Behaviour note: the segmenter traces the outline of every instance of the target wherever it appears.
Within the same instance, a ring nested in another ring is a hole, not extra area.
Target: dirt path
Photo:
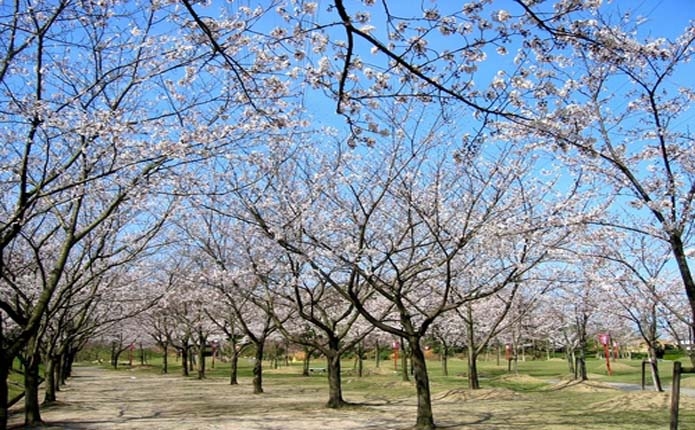
[[[266,392],[261,395],[252,395],[250,380],[242,380],[239,386],[230,386],[226,379],[200,380],[173,375],[159,375],[135,371],[114,371],[93,367],[77,367],[67,386],[59,393],[60,404],[42,409],[42,416],[47,425],[41,429],[153,429],[298,430],[406,430],[415,422],[415,397],[388,400],[378,397],[380,393],[350,392],[346,399],[357,404],[337,411],[323,407],[327,399],[327,388],[322,385],[295,386],[266,379]],[[477,429],[492,430],[551,430],[578,428],[597,430],[616,429],[650,429],[667,426],[668,394],[639,392],[627,393],[611,388],[581,384],[568,388],[592,401],[578,407],[556,400],[563,391],[524,394],[502,389],[462,390],[456,389],[433,394],[434,414],[438,425],[449,430]],[[10,426],[20,428],[23,421],[22,411],[18,407],[10,417]],[[695,410],[695,399],[689,398],[680,406],[684,412]],[[688,426],[695,424],[691,412]],[[622,409],[621,419],[614,417]]]
[[[410,411],[415,407],[377,402],[363,407],[371,408],[369,413],[355,413],[355,409],[331,410],[321,407],[327,399],[323,390],[293,392],[293,387],[274,386],[261,396],[251,394],[249,384],[231,387],[226,380],[199,380],[172,375],[153,375],[129,372],[113,372],[98,368],[77,367],[67,386],[59,393],[60,404],[42,409],[42,418],[50,425],[42,429],[228,429],[232,430],[275,429],[303,429],[308,430],[331,429],[402,429],[414,420],[411,413],[402,414],[403,409]],[[10,420],[11,427],[19,428],[24,420],[20,410],[15,410]]]

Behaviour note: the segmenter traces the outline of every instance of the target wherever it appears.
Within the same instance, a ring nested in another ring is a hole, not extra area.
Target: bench
[[[326,373],[326,368],[324,367],[315,367],[313,368],[309,368],[309,372],[312,373]]]

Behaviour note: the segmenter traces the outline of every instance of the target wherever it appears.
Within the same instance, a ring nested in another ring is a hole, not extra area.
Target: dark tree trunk
[[[378,368],[380,367],[381,357],[380,359],[381,354],[380,345],[378,340],[376,340],[375,343],[375,367]]]
[[[202,330],[203,329],[198,329],[198,345],[199,343],[198,352],[198,379],[205,379],[206,375],[205,374],[206,369],[205,356],[205,348],[207,339]]]
[[[400,349],[401,351],[401,365],[402,371],[401,373],[403,382],[409,382],[410,380],[408,374],[408,360],[406,347],[405,343],[402,338],[400,344],[401,347]]]
[[[480,388],[478,373],[477,368],[477,359],[478,355],[476,350],[474,346],[469,344],[468,349],[467,359],[468,369],[468,376],[467,376],[469,388],[473,390]]]
[[[570,374],[576,374],[575,363],[575,357],[574,350],[569,347],[571,346],[567,345],[565,351],[566,359],[568,363],[568,367]]]
[[[46,377],[45,384],[45,390],[43,405],[49,405],[56,402],[57,381],[56,376],[57,368],[60,367],[59,363],[59,359],[56,357],[49,357],[45,365],[45,373]]]
[[[279,368],[279,364],[280,350],[278,343],[274,343],[272,357],[272,367],[273,369],[277,369]]]
[[[444,341],[442,344],[441,360],[443,376],[449,376],[448,367],[448,360],[449,350],[448,346]]]
[[[690,328],[691,332],[695,333],[695,281],[688,265],[688,259],[682,239],[680,235],[674,233],[670,235],[669,240],[671,247],[674,256],[681,276],[688,300],[690,306],[691,316],[690,320],[691,324]],[[695,348],[691,348],[688,352],[688,355],[691,361],[691,365],[695,367]]]
[[[112,341],[111,356],[111,364],[114,369],[117,369],[118,365],[118,361],[120,354],[121,353],[117,343],[114,341],[113,343]]]
[[[197,379],[201,380],[206,378],[206,363],[205,356],[204,347],[200,348],[197,355],[198,355],[197,375]]]
[[[310,367],[311,357],[312,350],[309,348],[305,348],[304,351],[305,355],[304,355],[302,371],[302,376],[310,376],[310,372],[309,371]]]
[[[336,337],[329,339],[329,352],[327,355],[327,368],[329,388],[329,399],[327,405],[330,408],[340,408],[347,405],[342,396],[341,362],[340,364],[339,341]]]
[[[477,368],[477,359],[478,347],[475,334],[476,334],[472,304],[469,303],[466,308],[466,318],[464,318],[466,331],[467,342],[467,380],[469,389],[479,389],[480,387]]]
[[[189,357],[188,355],[189,372],[193,372],[195,370],[196,362],[196,356],[194,348],[193,348],[189,346],[188,351]]]
[[[140,362],[141,366],[144,366],[147,362],[145,354],[145,350],[144,350],[142,342],[140,342],[139,345],[140,358]]]
[[[67,352],[63,351],[56,359],[55,368],[55,376],[56,386],[55,388],[58,393],[66,382],[65,371],[65,364]]]
[[[231,360],[230,383],[230,385],[239,385],[238,378],[238,363],[240,352],[233,348]]]
[[[420,430],[431,430],[435,428],[432,409],[430,389],[425,357],[423,352],[419,345],[420,341],[419,337],[415,336],[409,339],[411,358],[413,365],[417,397],[417,415],[415,429]]]
[[[357,363],[356,361],[357,369],[357,376],[359,377],[363,377],[364,363],[363,364],[364,347],[362,343],[363,342],[359,342],[357,348]]]
[[[182,363],[182,376],[188,377],[189,375],[188,359],[189,357],[189,347],[187,343],[187,342],[182,345],[180,351]]]
[[[168,371],[168,342],[167,344],[166,342],[162,344],[163,351],[162,364],[162,373],[167,375]]]
[[[12,360],[8,358],[4,351],[0,351],[0,430],[4,430],[7,428],[8,416],[9,389],[8,384],[8,378],[12,364]]]
[[[259,342],[255,344],[256,350],[255,359],[253,369],[253,394],[259,394],[263,393],[262,374],[264,350],[264,342]]]
[[[37,352],[27,356],[25,368],[25,379],[24,383],[25,393],[25,409],[24,413],[25,419],[25,426],[36,426],[42,423],[40,411],[39,394],[39,387],[41,380],[39,373],[40,356]],[[33,349],[30,345],[29,349]]]
[[[579,350],[579,354],[577,357],[577,362],[575,371],[577,372],[577,378],[583,381],[588,380],[588,375],[586,365],[586,361],[585,350],[583,346]]]
[[[588,380],[588,375],[586,365],[586,353],[587,341],[586,328],[589,316],[584,312],[582,312],[576,317],[577,319],[578,355],[576,359],[575,370],[575,379],[580,379],[580,381],[584,381]]]
[[[75,358],[78,352],[76,348],[69,346],[66,351],[63,357],[60,381],[60,385],[64,385],[69,377],[72,376],[72,369]]]

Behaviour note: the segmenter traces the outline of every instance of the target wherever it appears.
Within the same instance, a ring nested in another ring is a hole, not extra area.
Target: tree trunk
[[[586,365],[586,351],[587,341],[586,328],[588,321],[588,316],[585,312],[578,315],[577,319],[578,355],[576,362],[576,366],[575,370],[578,374],[580,381],[584,381],[588,380],[588,377]]]
[[[329,399],[326,407],[336,409],[347,405],[342,396],[342,387],[341,372],[340,355],[337,350],[331,350],[327,358],[327,368],[329,388]],[[337,339],[336,341],[336,347],[337,345]]]
[[[478,389],[480,388],[477,369],[477,343],[475,335],[476,334],[472,304],[469,302],[466,307],[466,318],[464,318],[465,326],[465,331],[467,339],[466,343],[467,357],[467,381],[470,389]]]
[[[272,368],[277,370],[280,366],[280,359],[282,355],[282,350],[278,342],[274,342],[273,346],[272,363]]]
[[[72,369],[75,358],[78,351],[75,347],[69,346],[63,356],[62,366],[60,380],[60,385],[64,385],[69,377],[72,376]]]
[[[198,329],[198,345],[199,343],[198,352],[198,376],[197,376],[199,380],[205,379],[206,375],[205,374],[206,369],[205,356],[205,349],[207,338],[203,333],[202,329]]]
[[[240,352],[234,346],[233,348],[231,359],[230,381],[230,385],[238,385],[238,363]]]
[[[112,342],[111,355],[111,364],[114,369],[117,369],[118,365],[118,361],[120,354],[120,349],[117,343],[118,342]]]
[[[340,361],[341,356],[339,350],[339,339],[331,336],[328,341],[329,350],[326,355],[327,357],[327,368],[329,388],[329,399],[327,403],[327,407],[336,409],[347,405],[342,396],[341,362]]]
[[[576,374],[575,363],[575,359],[573,350],[571,350],[569,346],[566,346],[566,351],[565,353],[567,362],[568,362],[569,373],[573,375]]]
[[[694,280],[688,264],[688,259],[682,239],[678,234],[674,233],[670,235],[669,240],[673,254],[675,258],[687,296],[691,312],[691,326],[690,328],[691,332],[695,333],[695,280]],[[688,353],[688,355],[691,361],[691,365],[695,367],[695,348],[691,348]]]
[[[588,380],[588,376],[587,372],[586,363],[585,351],[583,347],[580,347],[579,354],[577,358],[577,363],[576,370],[578,373],[578,378],[582,381]]]
[[[187,343],[184,343],[181,348],[180,350],[182,363],[182,376],[186,377],[189,376],[188,360],[189,354],[189,347]]]
[[[513,352],[511,356],[509,367],[510,374],[512,372],[516,375],[518,375],[518,353],[516,349],[516,347],[514,347]]]
[[[8,358],[4,351],[0,351],[0,430],[4,430],[7,428],[8,416],[8,404],[9,400],[8,383],[8,378],[12,364],[12,360]],[[0,338],[2,338],[2,333],[0,333]]]
[[[652,379],[654,387],[657,392],[663,392],[663,390],[659,374],[658,367],[658,363],[655,349],[651,347],[649,349],[649,360]]]
[[[162,373],[164,374],[168,374],[168,343],[163,343],[162,346],[163,350],[162,363]]]
[[[59,392],[66,381],[65,372],[65,363],[67,359],[67,353],[65,349],[56,359],[55,367],[55,376],[56,392]]]
[[[417,398],[417,415],[415,429],[420,430],[431,430],[435,428],[432,409],[429,381],[427,372],[425,356],[419,345],[420,340],[419,337],[414,336],[409,339],[411,359],[413,364],[413,370],[416,388]]]
[[[358,345],[357,350],[357,376],[359,377],[363,377],[364,363],[363,364],[364,347],[361,341]]]
[[[468,367],[468,376],[467,374],[468,384],[469,388],[473,390],[480,388],[478,373],[477,368],[477,353],[475,350],[474,346],[469,344],[468,347],[467,361]]]
[[[449,376],[448,367],[448,354],[449,356],[448,349],[449,349],[447,344],[444,341],[442,344],[442,352],[441,361],[443,376]]]
[[[408,374],[408,359],[406,351],[405,343],[402,338],[400,344],[401,355],[402,381],[405,382],[409,382],[410,380]]]
[[[197,379],[201,380],[206,378],[206,361],[205,356],[204,347],[203,347],[199,349],[198,354],[197,378]]]
[[[264,353],[264,342],[259,342],[255,344],[256,350],[255,359],[253,369],[253,394],[259,394],[263,393],[262,378],[262,364]]]
[[[189,372],[193,372],[195,370],[196,362],[196,356],[194,348],[191,346],[189,346],[188,351],[188,356]]]
[[[25,426],[36,426],[42,423],[40,411],[39,394],[39,386],[41,382],[39,372],[40,356],[37,352],[27,356],[25,368],[25,379],[24,384],[25,394],[24,398],[25,409],[24,413],[25,419]],[[30,342],[29,350],[33,349]]]
[[[302,371],[302,376],[310,376],[309,370],[310,368],[311,353],[311,349],[306,347],[304,349],[304,355]]]
[[[45,382],[45,390],[43,405],[49,405],[56,402],[56,389],[57,385],[56,372],[59,365],[57,357],[50,357],[46,360],[45,367],[45,373],[46,377]]]
[[[378,368],[380,367],[380,360],[381,362],[380,355],[380,345],[378,340],[376,340],[375,343],[375,367]]]

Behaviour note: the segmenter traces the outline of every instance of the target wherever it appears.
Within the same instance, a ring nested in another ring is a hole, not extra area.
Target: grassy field
[[[587,369],[590,381],[641,384],[641,360],[620,359],[611,362],[612,375],[608,375],[604,359],[587,358]],[[518,361],[516,373],[542,380],[540,384],[545,384],[549,381],[567,380],[571,378],[567,363],[563,358],[558,358]],[[465,380],[467,369],[465,358],[451,358],[448,364],[449,376],[444,376],[440,360],[428,360],[428,369],[432,385],[459,386]],[[481,359],[478,363],[481,386],[491,388],[497,387],[512,388],[504,385],[509,375],[506,360],[498,363],[495,359],[489,360]],[[301,376],[302,363],[298,361],[290,362],[288,367],[283,360],[279,362],[277,369],[273,369],[273,363],[269,361],[263,363],[266,378]],[[364,376],[368,377],[388,375],[399,380],[400,370],[395,372],[393,361],[382,361],[378,370],[372,360],[364,360]],[[141,365],[140,353],[136,351],[132,361],[134,367],[138,367],[145,371],[160,372],[162,367],[162,357],[159,353],[148,351],[145,356],[145,366]],[[659,362],[660,375],[663,385],[670,385],[672,376],[673,361],[678,360],[686,366],[690,366],[687,357],[673,356]],[[214,364],[209,356],[206,361],[206,376],[211,377],[229,377],[230,369],[229,363],[217,359]],[[250,377],[254,359],[247,357],[239,360],[239,377]],[[169,374],[181,373],[181,363],[173,354],[168,361]],[[343,375],[350,376],[356,373],[353,359],[345,359],[342,364]],[[683,386],[695,388],[695,375],[684,376]],[[311,367],[325,367],[325,361],[320,358],[311,361]],[[92,353],[96,357],[102,358],[102,365],[108,367],[108,360],[103,360],[105,353]],[[120,368],[128,368],[124,363],[129,358],[122,356]],[[647,372],[647,386],[652,382]],[[197,372],[192,371],[190,376],[195,377]],[[518,387],[523,390],[529,387]]]
[[[613,374],[608,376],[604,360],[590,359],[587,364],[590,381],[579,384],[572,381],[565,360],[556,359],[518,361],[518,373],[507,373],[506,362],[480,360],[479,366],[481,389],[474,391],[467,389],[465,360],[453,359],[449,361],[449,376],[443,376],[440,362],[436,360],[428,362],[436,420],[455,428],[465,422],[465,428],[542,428],[645,429],[668,428],[669,416],[669,392],[654,393],[647,374],[647,391],[624,391],[609,385],[615,383],[640,385],[641,379],[641,360],[619,360],[612,363]],[[365,361],[364,377],[357,377],[351,360],[344,360],[343,365],[343,390],[346,401],[385,403],[411,402],[415,393],[413,382],[403,382],[400,372],[394,372],[393,361],[382,362],[378,369],[372,361]],[[327,383],[325,375],[317,374],[307,377],[301,376],[301,361],[274,368],[268,361],[264,366],[264,383],[267,391],[276,393],[293,386],[298,392],[312,392],[327,400]],[[680,413],[681,429],[695,428],[695,399],[687,396],[682,398]],[[115,372],[131,371],[156,374],[161,371],[161,357],[150,355],[144,367],[136,354],[133,368],[123,367]],[[208,357],[207,379],[229,378],[229,364],[217,360],[214,369]],[[240,361],[239,376],[241,386],[250,386],[252,359],[244,358]],[[660,363],[662,382],[666,387],[671,384],[672,360],[665,360]],[[169,361],[169,375],[180,375],[180,364],[172,356]],[[687,375],[682,382],[683,388],[695,388],[695,375]],[[312,362],[312,367],[324,367],[324,360],[317,359]],[[195,379],[196,373],[192,371],[189,379]]]

